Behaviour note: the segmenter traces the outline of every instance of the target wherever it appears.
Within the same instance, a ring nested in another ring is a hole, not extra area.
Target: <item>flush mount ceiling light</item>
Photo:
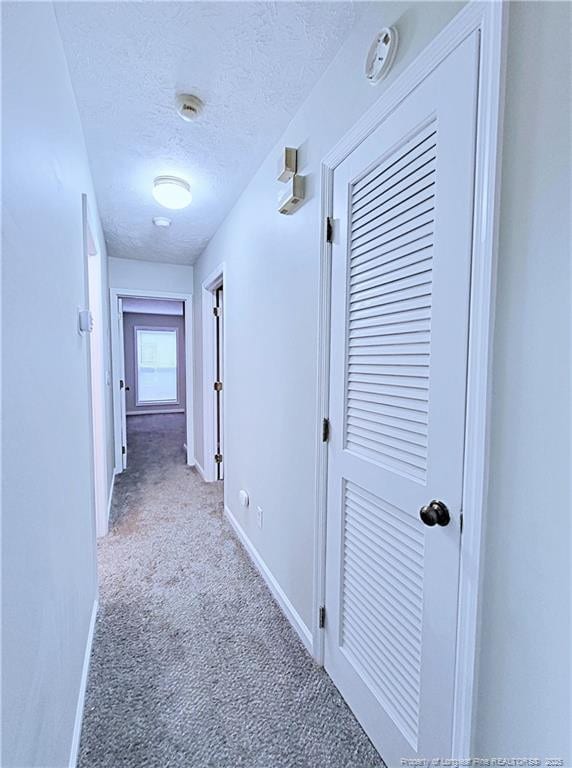
[[[171,220],[166,217],[158,216],[153,218],[153,224],[158,227],[163,228],[167,228],[171,226]]]
[[[189,205],[192,201],[192,197],[189,184],[183,179],[172,176],[157,176],[153,183],[153,195],[156,201],[163,206],[170,209],[181,209]]]

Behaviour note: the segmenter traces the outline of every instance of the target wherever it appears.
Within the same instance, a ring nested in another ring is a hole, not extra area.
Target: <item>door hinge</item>
[[[119,384],[120,389],[121,391],[124,387],[124,380],[122,379],[120,379]]]
[[[217,391],[222,391],[223,387],[223,386],[222,382],[218,381],[217,381],[215,382],[214,383],[214,390]]]
[[[222,308],[214,306],[216,307],[213,307],[213,315],[216,317],[220,317],[221,315],[221,309]]]
[[[460,520],[460,532],[462,535],[463,529],[463,513],[461,512],[459,520]]]
[[[328,418],[323,418],[322,423],[322,442],[326,442],[329,440],[330,430],[330,423]]]
[[[319,623],[319,628],[322,629],[325,627],[325,619],[326,611],[325,606],[321,606],[319,609],[319,617],[318,615]]]
[[[124,446],[122,446],[122,455],[125,455],[126,451],[126,447]]]
[[[222,463],[223,458],[222,454],[218,453],[214,456],[215,463],[219,464]]]
[[[334,222],[333,218],[328,216],[326,219],[326,243],[333,243],[334,231]]]

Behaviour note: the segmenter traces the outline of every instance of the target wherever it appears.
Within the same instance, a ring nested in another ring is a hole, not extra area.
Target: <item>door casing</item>
[[[312,637],[314,659],[322,665],[324,661],[324,632],[320,625],[321,608],[325,602],[328,448],[322,440],[322,420],[329,417],[330,342],[331,314],[331,245],[328,241],[326,223],[329,217],[335,223],[333,204],[334,171],[347,156],[376,129],[395,108],[466,37],[478,30],[480,39],[472,251],[464,470],[463,475],[463,529],[461,544],[453,732],[450,756],[468,759],[472,754],[477,635],[480,585],[482,576],[481,557],[488,480],[492,352],[496,279],[502,135],[508,11],[508,4],[472,1],[464,8],[395,81],[322,161],[320,190],[321,194],[320,293],[319,297],[316,450],[316,499]]]
[[[119,326],[119,320],[118,299],[127,297],[135,298],[166,299],[184,301],[185,325],[185,348],[186,398],[186,447],[187,465],[195,466],[194,445],[193,410],[193,333],[192,317],[193,307],[191,294],[141,290],[126,288],[110,288],[110,303],[112,342],[113,413],[114,419],[115,474],[120,474],[123,470],[121,431],[121,393],[119,385],[119,381],[123,374],[123,357]]]
[[[216,376],[216,352],[215,325],[213,321],[213,310],[216,298],[215,292],[222,284],[226,289],[225,280],[225,264],[222,263],[208,275],[202,283],[202,294],[201,298],[202,312],[202,354],[203,358],[202,375],[203,392],[202,396],[203,416],[203,466],[197,466],[205,482],[214,482],[217,478],[217,470],[214,456],[216,452],[216,438],[217,418],[215,393],[213,387]],[[226,347],[224,339],[224,320],[223,321],[223,371],[226,371]],[[223,290],[223,319],[226,312],[226,291]],[[225,434],[225,421],[223,417],[223,428],[222,445],[226,445]]]
[[[92,437],[92,456],[95,518],[95,528],[97,537],[107,534],[109,503],[107,481],[105,400],[106,396],[106,383],[104,337],[104,314],[102,284],[102,254],[95,234],[96,230],[92,217],[87,195],[82,193],[82,219],[83,229],[86,305],[92,313],[94,324],[92,332],[88,334],[89,379],[90,391],[90,417]]]

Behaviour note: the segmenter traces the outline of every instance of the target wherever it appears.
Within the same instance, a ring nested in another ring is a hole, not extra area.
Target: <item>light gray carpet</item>
[[[313,663],[263,583],[222,515],[222,487],[218,484],[207,485],[184,462],[184,421],[180,415],[154,415],[129,417],[129,469],[117,478],[113,507],[113,531],[99,544],[100,606],[90,672],[80,752],[80,768],[294,768],[372,768],[384,765],[325,672]]]

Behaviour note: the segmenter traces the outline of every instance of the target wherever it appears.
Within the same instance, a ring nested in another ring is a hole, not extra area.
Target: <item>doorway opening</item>
[[[181,432],[181,446],[187,464],[194,465],[192,429],[191,296],[181,295],[149,294],[145,292],[129,290],[111,290],[112,331],[112,350],[114,378],[114,419],[116,443],[116,466],[119,473],[128,467],[130,434],[170,428]]]
[[[203,362],[203,466],[199,468],[205,481],[210,482],[224,479],[224,446],[225,442],[224,411],[225,331],[224,265],[220,265],[202,284],[202,338]]]

